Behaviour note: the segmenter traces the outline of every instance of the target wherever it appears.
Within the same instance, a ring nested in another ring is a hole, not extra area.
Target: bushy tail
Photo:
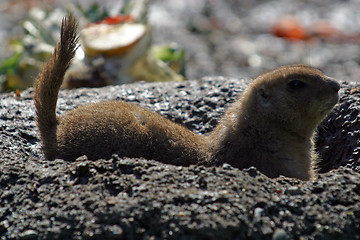
[[[70,63],[75,54],[77,48],[78,38],[77,31],[78,25],[76,20],[73,16],[69,15],[62,20],[60,38],[60,40],[54,50],[54,52],[45,65],[37,77],[34,84],[34,101],[36,109],[36,121],[39,130],[45,156],[49,159],[54,159],[57,149],[56,131],[57,127],[56,105],[59,91],[61,85],[65,74],[70,65]]]

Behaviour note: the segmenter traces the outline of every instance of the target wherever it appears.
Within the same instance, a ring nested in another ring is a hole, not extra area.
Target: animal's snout
[[[333,90],[337,92],[339,91],[341,86],[340,85],[338,82],[331,78],[329,78],[326,80],[329,85]]]

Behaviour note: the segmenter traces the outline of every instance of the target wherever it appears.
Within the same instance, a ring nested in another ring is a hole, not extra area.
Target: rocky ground
[[[317,150],[323,159],[319,164],[321,173],[317,180],[305,182],[285,178],[269,179],[254,169],[240,170],[227,166],[208,168],[199,166],[179,167],[144,159],[119,159],[116,155],[109,159],[93,161],[81,158],[74,162],[66,162],[62,160],[48,161],[42,156],[34,120],[34,108],[32,102],[32,89],[22,92],[20,97],[12,93],[0,94],[0,239],[278,239],[360,239],[360,116],[360,86],[357,82],[359,78],[360,49],[358,39],[360,19],[356,13],[360,7],[358,1],[319,1],[315,0],[267,1],[189,1],[151,1],[150,18],[155,27],[154,41],[160,43],[176,40],[188,50],[188,78],[199,79],[207,75],[222,75],[228,77],[212,77],[180,83],[138,84],[91,89],[65,90],[61,92],[58,104],[58,115],[81,104],[107,99],[131,101],[152,109],[200,134],[205,134],[212,130],[228,105],[238,96],[248,83],[248,79],[267,69],[294,62],[309,63],[323,70],[328,75],[342,81],[341,101],[318,129]],[[349,38],[314,38],[309,41],[289,41],[272,35],[270,29],[280,16],[290,15],[297,17],[306,28],[311,29],[318,20],[325,19]],[[10,33],[19,34],[18,22],[23,8],[9,7],[9,2],[21,5],[22,1],[1,1],[0,6],[0,38],[3,43]],[[0,59],[6,56],[6,48],[2,43]]]
[[[42,156],[35,124],[31,88],[18,97],[11,93],[1,95],[0,116],[0,152],[0,229],[1,239],[278,239],[360,239],[360,191],[359,132],[360,84],[343,83],[340,102],[319,129],[318,149],[324,160],[319,164],[323,172],[316,181],[301,182],[293,179],[269,179],[253,168],[241,171],[228,165],[206,168],[201,166],[179,167],[143,159],[112,158],[90,161],[83,157],[71,163],[62,160],[48,161]],[[249,80],[243,79],[217,78],[207,78],[202,80],[180,83],[138,84],[91,89],[65,90],[60,93],[58,112],[60,114],[80,104],[107,99],[136,102],[186,126],[197,133],[206,134],[214,127],[227,106],[241,93]]]

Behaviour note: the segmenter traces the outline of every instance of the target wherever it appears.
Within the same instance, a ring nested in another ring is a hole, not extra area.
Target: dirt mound
[[[324,160],[320,164],[322,173],[316,181],[303,182],[287,178],[270,179],[253,168],[242,170],[236,169],[226,164],[221,167],[206,168],[201,166],[181,167],[162,164],[151,160],[120,158],[116,156],[106,160],[89,161],[84,156],[73,162],[66,162],[62,160],[48,161],[42,156],[35,124],[31,89],[21,93],[21,98],[11,94],[2,94],[0,108],[0,231],[1,239],[246,239],[356,239],[360,239],[360,197],[359,130],[360,86],[353,83],[343,83],[340,102],[319,129],[317,147]],[[202,80],[179,83],[146,84],[142,83],[122,86],[113,86],[97,89],[61,90],[58,105],[59,114],[80,104],[109,99],[122,99],[132,102],[136,102],[186,126],[197,133],[205,134],[212,130],[228,105],[241,93],[249,80],[220,78],[207,78]]]

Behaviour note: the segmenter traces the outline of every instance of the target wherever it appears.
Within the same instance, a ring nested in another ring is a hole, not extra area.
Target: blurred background
[[[149,0],[147,7],[147,21],[152,27],[152,44],[176,43],[180,48],[185,50],[184,63],[187,69],[183,73],[185,79],[199,79],[205,76],[216,75],[231,77],[254,77],[265,71],[282,65],[294,63],[306,63],[323,70],[326,74],[338,80],[351,81],[360,81],[360,1],[354,0],[339,1],[331,0],[326,1],[320,0],[224,0],[220,1],[212,0]],[[23,24],[32,8],[39,7],[50,11],[57,8],[66,9],[71,5],[77,5],[85,7],[97,2],[99,7],[106,10],[110,16],[118,14],[125,1],[113,0],[79,0],[75,1],[65,0],[1,0],[0,5],[0,63],[13,56],[14,50],[9,47],[9,41],[22,38],[25,33]]]

